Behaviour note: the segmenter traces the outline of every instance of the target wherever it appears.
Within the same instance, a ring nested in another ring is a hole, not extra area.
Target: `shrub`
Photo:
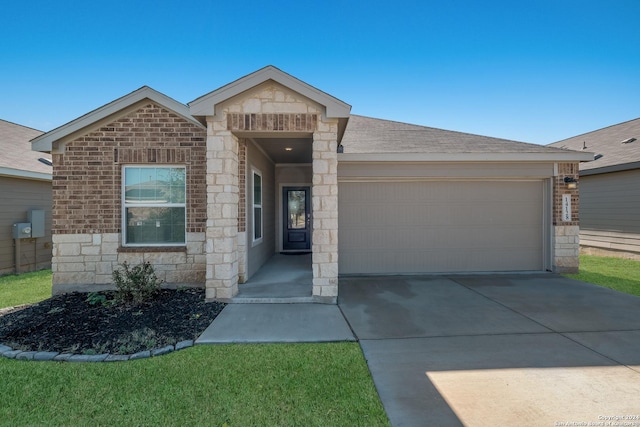
[[[152,298],[159,291],[162,281],[156,277],[153,266],[148,262],[131,267],[127,262],[123,262],[120,269],[113,270],[112,276],[116,289],[116,299],[122,303],[128,303],[139,304]]]

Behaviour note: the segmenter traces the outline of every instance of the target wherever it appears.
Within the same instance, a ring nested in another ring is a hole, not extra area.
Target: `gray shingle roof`
[[[563,150],[551,147],[490,137],[428,127],[386,120],[355,115],[351,115],[342,141],[344,148],[344,153],[363,154],[368,153],[382,154],[391,153],[556,153]]]
[[[581,150],[586,146],[586,150],[603,156],[591,162],[580,164],[580,171],[592,171],[596,169],[640,162],[640,118],[628,121],[566,139],[551,144],[548,146],[576,150]],[[625,144],[621,142],[630,138],[636,138],[636,141]]]
[[[0,119],[0,168],[48,174],[52,174],[52,167],[41,163],[37,158],[44,157],[49,158],[51,157],[39,152],[32,151],[30,140],[38,136],[43,134],[43,132]]]

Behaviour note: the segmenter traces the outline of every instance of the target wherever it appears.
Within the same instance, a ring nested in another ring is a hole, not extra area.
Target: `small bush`
[[[112,278],[116,288],[116,301],[123,303],[128,303],[139,304],[152,298],[159,291],[162,281],[157,278],[152,265],[148,262],[132,267],[130,267],[128,263],[124,262],[119,269],[113,271]]]

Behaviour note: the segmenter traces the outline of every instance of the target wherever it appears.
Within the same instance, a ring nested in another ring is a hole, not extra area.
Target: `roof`
[[[187,106],[147,86],[144,86],[132,92],[84,115],[47,133],[33,139],[32,144],[33,150],[46,152],[50,152],[55,147],[54,143],[61,140],[86,127],[93,126],[97,123],[127,108],[147,99],[165,107],[182,116],[193,123],[203,127],[203,125],[191,116]]]
[[[583,175],[603,173],[640,168],[640,118],[628,121],[579,135],[550,144],[549,146],[577,150],[584,149],[595,153],[596,157],[601,156],[592,162],[580,165],[580,170]],[[634,138],[633,142],[624,143],[621,141],[629,141]]]
[[[570,151],[546,146],[441,129],[355,115],[351,115],[342,142],[345,154],[341,156],[341,160],[363,160],[368,157],[372,160],[403,160],[399,155],[408,155],[416,160],[514,160],[587,161],[593,158],[591,153]]]
[[[52,180],[52,167],[37,160],[42,157],[50,159],[42,154],[31,150],[30,140],[44,133],[37,130],[0,119],[0,162],[0,175],[31,179],[46,180]]]

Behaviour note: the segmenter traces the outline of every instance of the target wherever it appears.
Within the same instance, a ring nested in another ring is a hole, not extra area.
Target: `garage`
[[[339,182],[339,274],[391,274],[510,271],[539,271],[545,269],[545,235],[546,183],[545,179],[517,180],[483,180],[447,179],[437,180],[405,178],[397,181]]]

